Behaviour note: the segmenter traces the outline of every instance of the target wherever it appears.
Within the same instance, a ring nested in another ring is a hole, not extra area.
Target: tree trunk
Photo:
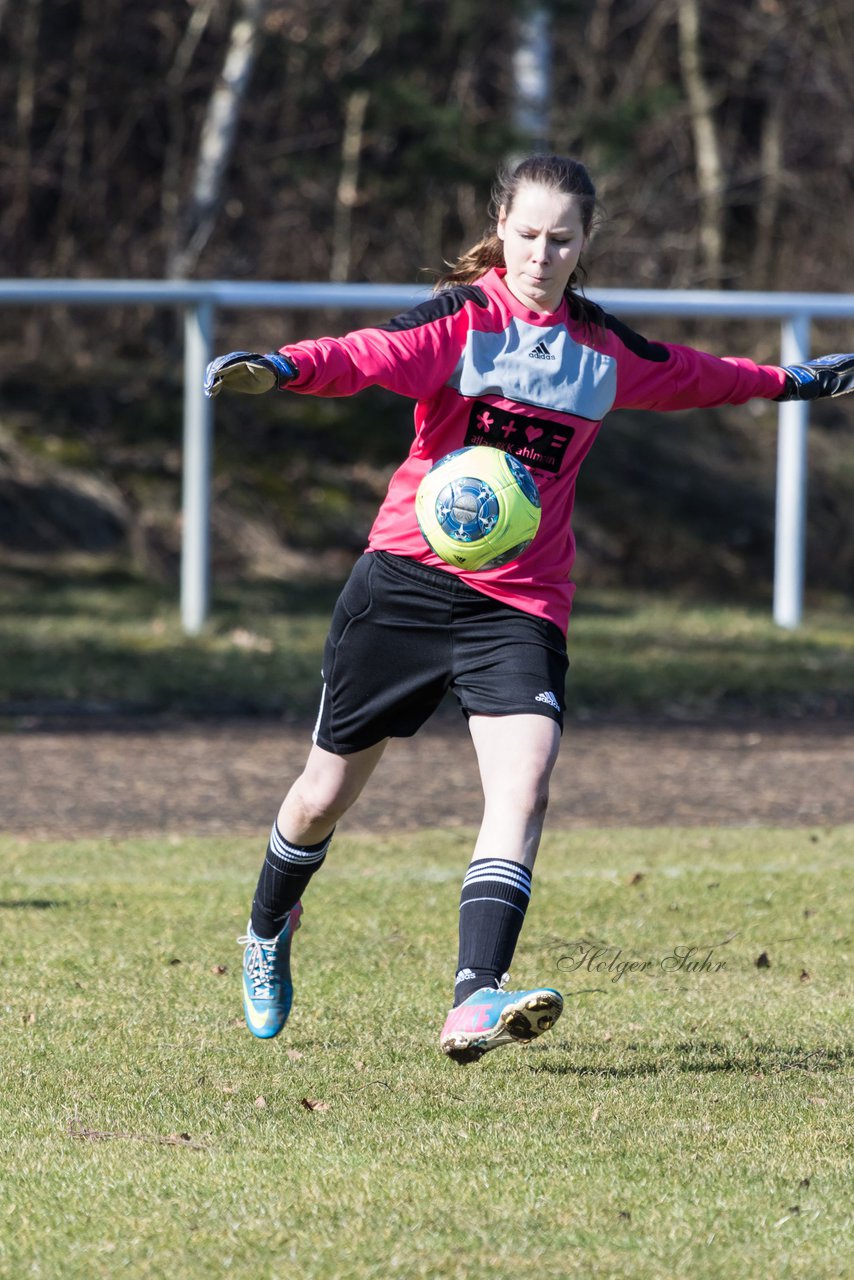
[[[551,74],[551,16],[545,5],[537,5],[520,17],[518,25],[518,40],[512,59],[514,87],[513,123],[523,146],[533,151],[548,150],[550,139]]]
[[[170,260],[178,251],[178,241],[183,229],[179,224],[181,215],[180,184],[185,133],[185,111],[181,96],[181,90],[199,43],[211,19],[217,0],[202,0],[191,11],[184,34],[179,43],[165,80],[167,91],[168,117],[168,132],[164,147],[160,194],[161,215],[164,226],[164,239]]]
[[[341,151],[341,165],[334,212],[332,256],[330,271],[330,280],[343,283],[349,279],[352,256],[352,222],[353,210],[358,200],[358,181],[364,133],[364,123],[370,95],[368,89],[360,88],[351,92],[347,100]]]
[[[15,102],[13,179],[0,226],[7,230],[12,257],[16,256],[16,244],[19,236],[25,240],[30,205],[32,170],[32,132],[36,98],[37,49],[41,18],[41,0],[25,0],[18,15],[21,33],[21,52]]]
[[[700,204],[699,242],[706,285],[714,287],[720,283],[723,262],[724,214],[723,169],[719,139],[713,111],[713,96],[703,71],[700,47],[700,13],[698,0],[677,0],[680,65],[682,78],[689,102]]]
[[[781,287],[774,269],[775,231],[777,226],[785,177],[783,157],[783,94],[779,91],[770,98],[763,124],[760,147],[761,179],[757,210],[756,239],[752,272],[755,286],[759,289]],[[785,288],[797,288],[796,283],[790,281],[784,282]]]
[[[604,68],[609,40],[611,12],[613,0],[594,0],[586,30],[584,56],[578,60],[578,73],[582,82],[581,107],[585,117],[592,113],[600,103],[602,85],[604,78]]]
[[[178,244],[170,255],[168,270],[170,277],[184,277],[193,270],[214,228],[224,177],[233,149],[240,111],[252,73],[261,25],[267,6],[267,0],[240,0],[237,16],[232,27],[222,73],[210,97],[203,125],[189,205],[181,222],[182,230]]]

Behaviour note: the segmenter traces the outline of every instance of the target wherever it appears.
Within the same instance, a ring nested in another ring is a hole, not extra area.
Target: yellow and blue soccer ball
[[[540,525],[541,507],[537,486],[527,467],[514,456],[492,447],[479,445],[459,449],[440,459],[422,478],[416,494],[415,509],[420,530],[431,549],[448,564],[469,572],[493,569],[518,558],[533,541]]]

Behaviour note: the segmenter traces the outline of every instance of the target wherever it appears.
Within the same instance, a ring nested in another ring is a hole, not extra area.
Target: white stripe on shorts
[[[327,686],[324,680],[319,707],[316,720],[312,734],[312,742],[316,744],[323,712],[327,689]]]

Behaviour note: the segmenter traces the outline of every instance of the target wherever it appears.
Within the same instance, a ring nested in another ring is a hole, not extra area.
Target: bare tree
[[[202,128],[190,200],[181,224],[179,239],[169,256],[168,270],[171,276],[184,277],[193,270],[214,228],[224,176],[232,153],[241,107],[249,85],[268,0],[239,0],[238,12],[232,26],[222,72],[211,94]]]
[[[160,198],[161,212],[167,231],[167,241],[173,253],[177,252],[178,224],[180,213],[180,179],[186,127],[186,111],[183,94],[186,77],[199,44],[208,27],[218,0],[201,0],[191,10],[187,25],[165,78],[165,89],[168,109],[169,131],[164,148]]]
[[[714,98],[703,69],[701,52],[699,0],[677,0],[680,64],[681,73],[689,103],[700,204],[699,241],[707,284],[713,286],[720,282],[723,260],[724,230],[724,184],[721,151],[714,113]]]
[[[521,138],[527,140],[528,147],[535,150],[545,150],[550,142],[551,76],[552,46],[551,32],[552,22],[550,13],[544,5],[538,4],[528,10],[523,10],[518,19],[518,37],[512,60],[514,87],[513,115],[515,127]]]
[[[341,167],[336,192],[334,218],[332,233],[332,254],[330,272],[330,280],[344,282],[349,279],[352,256],[352,215],[358,200],[358,181],[364,133],[365,118],[370,96],[367,88],[356,88],[347,97],[341,149]]]
[[[20,31],[20,57],[14,107],[15,165],[12,187],[7,197],[7,203],[3,221],[11,240],[25,232],[31,195],[33,143],[33,124],[36,100],[37,74],[37,46],[41,18],[42,0],[23,0],[19,17]]]

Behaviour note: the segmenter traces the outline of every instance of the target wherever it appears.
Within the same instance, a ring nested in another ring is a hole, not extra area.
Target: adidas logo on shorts
[[[535,696],[534,700],[548,705],[559,711],[560,711],[560,704],[555,694],[550,691],[544,691]]]

